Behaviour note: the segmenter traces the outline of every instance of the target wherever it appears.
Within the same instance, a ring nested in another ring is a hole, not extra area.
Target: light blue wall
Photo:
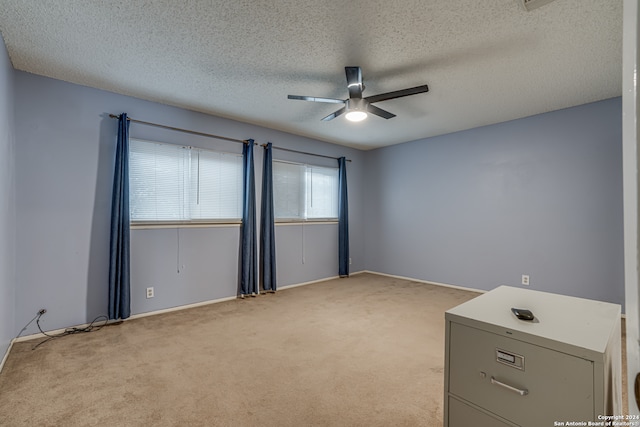
[[[398,145],[366,152],[366,266],[369,270],[442,283],[487,290],[502,284],[520,286],[522,274],[530,274],[531,289],[547,291],[619,303],[624,301],[623,271],[621,99],[617,98],[504,123]]]
[[[0,36],[0,361],[4,355],[12,339],[18,333],[15,329],[15,232],[15,210],[14,155],[15,140],[14,133],[14,91],[13,87],[14,71],[7,54],[4,43]]]
[[[49,310],[42,319],[45,329],[54,329],[88,322],[107,311],[109,224],[113,155],[117,125],[107,114],[125,112],[132,118],[241,139],[253,138],[258,143],[272,142],[278,146],[333,156],[346,156],[354,160],[349,166],[351,236],[354,272],[364,268],[363,233],[363,152],[272,130],[16,71],[16,181],[17,229],[16,262],[17,288],[15,318],[18,324],[26,323],[41,307]],[[140,313],[236,295],[238,269],[239,226],[205,228],[136,230],[131,232],[132,266],[132,313]],[[318,233],[323,227],[337,229],[337,225],[305,227],[305,249],[309,255],[303,264],[301,259],[288,259],[288,248],[299,246],[301,241],[295,230],[303,227],[276,228],[279,286],[337,276],[337,237],[330,240],[331,231]],[[217,149],[241,153],[241,145],[141,125],[131,124],[130,137]],[[327,160],[275,151],[274,158],[324,164]],[[257,190],[260,194],[262,147],[255,147]],[[156,297],[146,300],[144,289],[154,285]]]
[[[1,271],[2,346],[41,308],[48,308],[42,323],[47,330],[85,323],[106,312],[109,214],[116,122],[107,115],[124,111],[135,118],[242,139],[254,138],[256,142],[353,159],[348,165],[352,273],[363,269],[480,289],[490,289],[500,284],[519,285],[521,273],[531,275],[531,288],[622,303],[622,251],[621,110],[619,98],[496,125],[364,152],[242,123],[24,73],[13,72],[7,60],[0,70],[0,81],[11,93],[11,82],[15,80],[15,131],[11,96],[3,97],[0,118],[8,123],[0,147],[12,151],[15,139],[15,168],[10,160],[0,176],[0,191],[6,192],[3,202],[14,197],[11,181],[15,178],[16,216],[11,209],[0,216],[0,231],[10,238],[0,249],[8,256]],[[239,226],[179,229],[132,230],[132,312],[139,313],[231,296],[236,294]],[[276,226],[279,287],[337,275],[336,224]],[[240,152],[241,145],[132,124],[131,137]],[[273,158],[334,166],[334,161],[275,150]],[[256,147],[256,191],[260,197],[262,147]],[[156,298],[145,299],[144,289],[154,285]]]

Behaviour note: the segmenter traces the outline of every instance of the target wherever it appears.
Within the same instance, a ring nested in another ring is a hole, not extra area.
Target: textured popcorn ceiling
[[[530,12],[525,11],[517,0],[403,0],[388,1],[264,0],[203,1],[169,0],[0,0],[0,28],[15,69],[251,123],[331,142],[366,149],[418,139],[504,121],[621,95],[622,0],[556,0]],[[362,66],[367,96],[428,83],[431,92],[375,104],[398,115],[389,121],[373,116],[360,123],[350,123],[343,116],[327,123],[320,120],[340,105],[287,100],[287,94],[347,98],[344,66]]]

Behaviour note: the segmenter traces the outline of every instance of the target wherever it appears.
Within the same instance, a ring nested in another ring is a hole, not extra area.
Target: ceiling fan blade
[[[339,116],[345,112],[346,111],[346,107],[344,107],[327,116],[321,119],[323,121],[329,121]]]
[[[375,95],[365,98],[369,103],[373,103],[391,99],[393,99],[413,95],[428,92],[429,90],[428,85],[419,86],[391,92]]]
[[[344,104],[345,100],[330,98],[316,97],[304,96],[292,95],[288,95],[288,99],[296,100],[300,100],[316,102],[329,103],[340,103]]]
[[[362,98],[362,92],[364,89],[362,82],[362,73],[360,67],[345,67],[345,70],[347,82],[347,86],[349,93],[349,98]]]
[[[370,104],[367,104],[366,109],[369,113],[376,115],[383,118],[388,119],[395,117],[396,117],[396,115],[380,108]]]

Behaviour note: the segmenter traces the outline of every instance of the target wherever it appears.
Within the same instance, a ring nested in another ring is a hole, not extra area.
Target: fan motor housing
[[[349,111],[366,111],[367,102],[365,99],[359,98],[351,98],[346,100],[346,110]]]

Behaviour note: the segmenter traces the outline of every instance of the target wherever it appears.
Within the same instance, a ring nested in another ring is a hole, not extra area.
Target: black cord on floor
[[[38,328],[42,334],[49,338],[45,339],[47,340],[42,341],[33,347],[32,350],[34,350],[43,344],[53,339],[75,334],[80,333],[85,333],[97,331],[101,329],[108,323],[108,317],[105,315],[101,315],[95,318],[90,324],[85,327],[81,328],[74,327],[65,329],[64,331],[58,334],[52,335],[46,333],[41,327],[39,323],[40,317],[45,313],[39,312],[37,316],[35,317]],[[104,319],[104,323],[94,326],[94,324],[100,320],[100,319]]]

